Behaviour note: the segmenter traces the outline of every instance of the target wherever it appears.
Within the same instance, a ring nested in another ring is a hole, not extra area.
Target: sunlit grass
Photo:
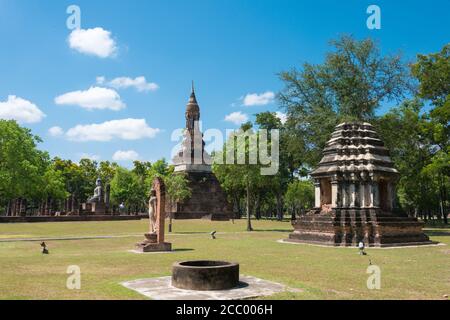
[[[278,243],[277,240],[286,238],[291,229],[289,222],[264,221],[254,222],[255,232],[245,232],[246,223],[243,219],[233,222],[185,221],[174,221],[174,233],[166,235],[176,251],[168,254],[135,254],[128,252],[141,237],[149,222],[143,221],[6,224],[0,225],[0,239],[11,238],[106,236],[126,236],[121,238],[58,241],[54,240],[47,241],[51,255],[41,255],[39,242],[0,242],[0,299],[143,299],[144,297],[121,286],[120,282],[136,279],[170,275],[172,262],[188,259],[221,259],[240,262],[241,273],[279,282],[291,287],[302,289],[301,293],[281,293],[268,298],[284,299],[439,299],[450,292],[450,246],[442,246],[393,249],[368,249],[369,256],[359,256],[356,248],[332,248]],[[382,269],[382,290],[368,290],[366,284],[369,259]],[[67,290],[66,285],[67,276],[66,271],[69,265],[79,265],[82,273],[82,290]],[[450,244],[450,229],[428,229],[434,240]],[[214,229],[219,233],[216,240],[211,240],[208,233]]]

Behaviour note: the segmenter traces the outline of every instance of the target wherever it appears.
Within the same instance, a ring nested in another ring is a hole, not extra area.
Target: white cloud
[[[230,114],[225,117],[225,121],[231,122],[237,125],[239,125],[248,121],[248,116],[240,111],[236,112],[234,112]]]
[[[70,129],[66,132],[66,136],[69,140],[82,142],[91,141],[99,141],[101,142],[110,141],[115,138],[126,140],[136,140],[146,138],[154,138],[160,131],[160,129],[148,127],[145,119],[130,119],[125,119],[109,121],[98,124],[78,125]]]
[[[283,123],[281,124],[285,124],[287,120],[287,115],[288,114],[284,113],[278,111],[277,110],[276,115],[280,120]]]
[[[87,159],[94,161],[97,161],[101,159],[102,158],[98,155],[85,153],[81,153],[80,155],[80,159],[78,160]]]
[[[148,82],[144,76],[141,76],[134,79],[129,77],[119,77],[112,80],[106,83],[104,82],[106,81],[105,77],[97,77],[97,84],[105,84],[116,89],[120,89],[134,87],[137,91],[142,92],[155,91],[159,89],[158,84],[152,82]]]
[[[120,96],[115,90],[107,88],[97,87],[92,87],[87,90],[82,91],[80,90],[66,93],[55,98],[55,103],[59,105],[75,105],[89,110],[100,109],[108,109],[116,111],[126,108],[126,104],[122,101]]]
[[[9,95],[7,101],[3,102],[0,101],[0,118],[8,120],[15,120],[21,123],[35,123],[39,122],[46,116],[36,105],[29,101],[14,95]]]
[[[51,127],[48,131],[49,135],[55,137],[61,136],[65,133],[64,132],[62,128],[58,126],[53,126],[55,127]]]
[[[96,82],[97,84],[102,85],[105,83],[106,79],[104,76],[100,76],[96,77]]]
[[[259,94],[254,93],[252,94],[247,94],[243,99],[243,105],[246,106],[258,106],[265,105],[269,104],[273,102],[275,98],[275,94],[271,91],[267,91],[267,92]]]
[[[115,152],[112,158],[115,161],[133,161],[139,159],[139,155],[135,150],[123,151],[120,150]]]
[[[101,58],[105,58],[114,56],[117,52],[117,48],[115,40],[111,36],[111,32],[99,27],[91,29],[76,29],[72,31],[68,38],[69,47],[79,52],[84,54],[97,56]]]

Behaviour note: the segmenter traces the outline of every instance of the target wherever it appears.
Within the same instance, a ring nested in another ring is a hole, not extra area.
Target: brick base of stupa
[[[295,230],[289,236],[285,241],[290,242],[297,242],[331,246],[356,246],[360,241],[364,242],[366,246],[373,247],[386,247],[407,246],[428,245],[434,243],[422,232],[423,223],[414,218],[392,213],[385,212],[380,209],[332,209],[331,212],[324,213],[319,210],[309,212],[307,215],[300,217],[292,223]]]
[[[232,210],[227,200],[226,195],[221,187],[219,182],[213,173],[209,172],[185,172],[189,181],[189,186],[191,190],[191,197],[185,201],[179,202],[174,202],[168,201],[166,209],[167,214],[170,214],[173,219],[206,219],[216,221],[229,221],[232,217]]]

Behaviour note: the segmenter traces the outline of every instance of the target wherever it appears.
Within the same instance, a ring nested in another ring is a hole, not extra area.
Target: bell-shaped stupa
[[[179,151],[172,160],[175,166],[175,174],[185,174],[188,180],[191,191],[191,197],[182,201],[166,201],[166,210],[173,219],[196,219],[229,220],[232,216],[232,211],[226,195],[211,168],[211,157],[205,150],[205,145],[200,128],[200,108],[198,104],[193,85],[192,90],[185,112],[186,126],[182,143]]]

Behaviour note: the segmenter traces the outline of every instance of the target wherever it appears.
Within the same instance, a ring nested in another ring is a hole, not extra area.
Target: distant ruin
[[[229,220],[232,216],[232,210],[227,200],[226,195],[216,177],[212,172],[211,165],[211,158],[208,153],[204,150],[204,143],[199,126],[200,114],[200,109],[195,94],[194,87],[192,87],[192,92],[186,108],[186,127],[181,151],[172,159],[175,165],[175,173],[185,174],[188,180],[192,196],[188,199],[180,202],[168,200],[166,210],[169,215],[175,219],[196,219]]]

